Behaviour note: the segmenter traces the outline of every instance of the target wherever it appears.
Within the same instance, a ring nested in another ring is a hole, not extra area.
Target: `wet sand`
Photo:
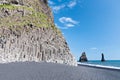
[[[4,64],[0,64],[0,80],[120,80],[120,70],[115,70],[105,69],[97,68],[86,66],[81,66],[81,65],[77,67],[69,66],[60,64],[48,63],[40,63],[30,62],[26,62],[24,63],[14,63]]]

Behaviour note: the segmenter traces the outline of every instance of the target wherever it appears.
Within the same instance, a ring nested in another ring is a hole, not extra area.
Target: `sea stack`
[[[49,62],[65,64],[72,65],[77,65],[76,61],[72,54],[71,55],[70,50],[65,39],[64,38],[60,30],[56,27],[54,23],[54,19],[52,14],[51,9],[48,5],[48,0],[0,0],[0,63],[17,62],[33,61],[38,62],[44,61],[45,62]]]
[[[102,55],[101,62],[104,62],[105,60],[103,52],[101,55]]]
[[[80,57],[79,62],[87,62],[88,60],[85,52],[84,51]]]

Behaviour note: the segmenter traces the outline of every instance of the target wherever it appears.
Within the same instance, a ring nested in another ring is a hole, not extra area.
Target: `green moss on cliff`
[[[0,5],[1,10],[2,9],[5,9],[11,12],[11,11],[16,10],[16,11],[19,10],[25,11],[29,13],[32,13],[30,14],[29,14],[22,16],[15,14],[13,15],[15,16],[11,16],[5,17],[0,19],[1,21],[0,26],[10,26],[14,25],[15,27],[15,25],[19,26],[28,25],[26,24],[30,23],[38,27],[49,27],[48,23],[49,25],[49,23],[47,15],[42,12],[37,12],[31,7],[22,6],[8,5]]]
[[[0,8],[12,9],[16,8],[15,7],[11,5],[5,4],[0,4]]]
[[[23,9],[31,11],[33,11],[35,10],[31,7],[24,6],[16,5],[4,4],[0,4],[0,9],[4,9],[2,8],[10,10],[20,9]]]
[[[34,10],[35,4],[34,7],[23,6],[22,4],[22,6],[20,5],[4,4],[0,4],[0,10],[1,10],[9,11],[7,12],[11,14],[5,15],[7,16],[2,16],[2,18],[0,18],[0,26],[3,27],[5,26],[11,29],[12,29],[12,26],[17,26],[19,27],[18,30],[21,30],[22,27],[19,26],[28,26],[28,24],[32,24],[34,26],[39,27],[37,28],[42,27],[47,28],[52,27],[57,33],[61,33],[61,31],[60,31],[55,27],[53,22],[51,21],[51,17],[47,17],[49,16],[45,14],[40,6],[35,9]],[[0,12],[0,13],[5,14],[7,14],[3,12],[1,11]],[[15,11],[17,13],[11,13],[14,12]],[[38,11],[36,10],[39,9]],[[21,10],[21,15],[20,13]]]

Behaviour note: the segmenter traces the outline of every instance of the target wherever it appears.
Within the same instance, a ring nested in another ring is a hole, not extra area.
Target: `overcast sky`
[[[85,51],[89,60],[100,60],[101,58],[101,53],[104,53],[106,59],[112,60],[115,59],[119,59],[120,61],[120,0],[49,0],[49,5],[51,6],[54,16],[55,23],[58,28],[60,28],[63,34],[66,39],[71,50],[71,51],[76,58],[78,61],[78,59],[81,54],[81,53]]]

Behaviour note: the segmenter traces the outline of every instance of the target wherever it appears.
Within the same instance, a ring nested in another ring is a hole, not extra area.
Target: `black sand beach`
[[[80,66],[76,67],[64,65],[59,64],[47,63],[40,63],[30,62],[27,62],[23,63],[16,63],[4,64],[0,64],[0,80],[120,80],[120,71],[115,70],[103,69],[90,67],[84,66]]]

